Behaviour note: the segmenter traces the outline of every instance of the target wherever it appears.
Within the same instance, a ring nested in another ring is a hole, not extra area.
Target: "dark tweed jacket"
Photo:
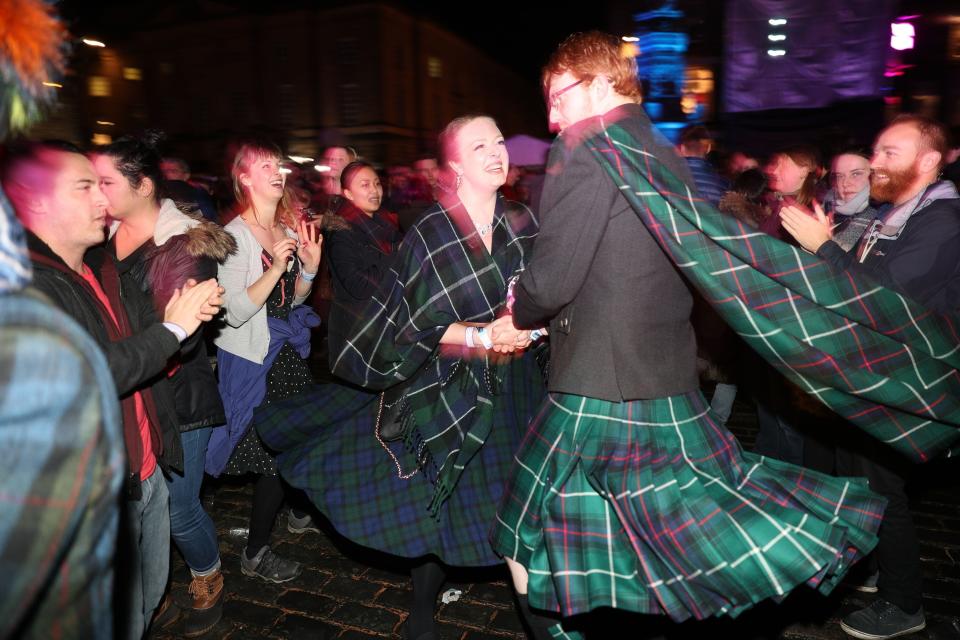
[[[550,323],[551,360],[548,390],[616,402],[664,397],[697,389],[696,344],[690,320],[692,298],[682,278],[585,143],[599,128],[600,118],[591,118],[569,128],[558,137],[551,149],[548,172],[541,202],[541,227],[529,264],[518,281],[513,312],[517,326],[528,328]],[[638,105],[623,105],[604,115],[605,120],[616,119],[688,185],[694,185],[686,165],[664,138],[655,136],[649,120]]]

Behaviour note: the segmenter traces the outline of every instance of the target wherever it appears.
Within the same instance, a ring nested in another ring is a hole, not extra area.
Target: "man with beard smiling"
[[[948,151],[946,128],[934,120],[914,115],[902,115],[895,119],[877,138],[871,163],[871,198],[890,205],[870,224],[848,254],[832,238],[831,223],[817,206],[815,218],[791,206],[781,211],[784,228],[805,248],[838,268],[867,276],[885,287],[896,290],[937,313],[956,313],[960,307],[960,196],[952,182],[938,179]],[[926,627],[922,604],[922,580],[917,539],[904,486],[912,465],[882,444],[867,442],[851,456],[849,467],[838,465],[838,474],[867,476],[871,488],[889,500],[875,553],[879,568],[878,597],[869,607],[851,613],[840,622],[844,631],[853,637],[877,640],[913,633]]]

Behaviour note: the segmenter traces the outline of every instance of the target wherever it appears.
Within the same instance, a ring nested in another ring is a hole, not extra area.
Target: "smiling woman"
[[[301,563],[277,557],[268,545],[274,520],[285,497],[277,472],[274,456],[265,449],[252,425],[253,408],[298,393],[312,380],[305,359],[309,352],[309,328],[320,323],[311,308],[302,305],[310,292],[320,259],[320,240],[315,227],[301,220],[296,232],[290,228],[294,221],[286,219],[286,208],[279,207],[284,191],[284,174],[280,172],[280,150],[265,143],[246,143],[238,150],[233,166],[234,189],[243,211],[224,228],[235,238],[239,249],[218,269],[219,280],[225,291],[225,325],[217,338],[219,387],[227,417],[225,426],[214,429],[207,452],[206,469],[210,475],[255,473],[260,476],[255,486],[247,547],[241,554],[242,574],[277,583],[293,580],[301,571]]]
[[[416,640],[435,639],[434,606],[448,566],[495,566],[502,562],[489,546],[489,531],[516,445],[545,390],[529,331],[515,330],[510,317],[504,315],[508,279],[525,267],[539,225],[528,208],[499,196],[510,162],[497,124],[487,116],[467,116],[451,121],[440,137],[444,190],[439,201],[422,213],[394,252],[391,268],[380,270],[382,279],[358,305],[357,320],[330,334],[331,372],[356,386],[324,387],[258,411],[257,426],[267,445],[282,452],[277,462],[289,484],[304,489],[341,534],[359,544],[410,559],[413,591],[403,636]],[[374,223],[378,220],[358,213],[370,252],[387,253]],[[387,441],[382,421],[398,415],[403,442]]]

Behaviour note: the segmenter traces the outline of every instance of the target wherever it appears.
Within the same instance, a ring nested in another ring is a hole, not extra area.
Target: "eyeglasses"
[[[843,173],[830,173],[830,179],[835,183],[839,184],[840,182],[845,180],[856,181],[869,177],[872,171],[869,169],[857,169],[845,174]]]
[[[584,82],[583,78],[557,91],[549,96],[548,100],[551,108],[555,110],[559,108],[562,101],[562,96],[566,93]]]

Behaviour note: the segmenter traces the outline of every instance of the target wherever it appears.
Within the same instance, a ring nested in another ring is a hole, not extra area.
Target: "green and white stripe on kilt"
[[[869,491],[863,478],[836,478],[742,451],[736,439],[715,420],[699,391],[660,399],[617,403],[565,394],[550,394],[516,454],[512,483],[500,506],[492,538],[496,550],[528,568],[530,605],[570,616],[603,606],[649,614],[665,614],[678,621],[724,615],[734,616],[761,600],[782,597],[803,582],[828,594],[852,564],[875,546],[885,500]]]

